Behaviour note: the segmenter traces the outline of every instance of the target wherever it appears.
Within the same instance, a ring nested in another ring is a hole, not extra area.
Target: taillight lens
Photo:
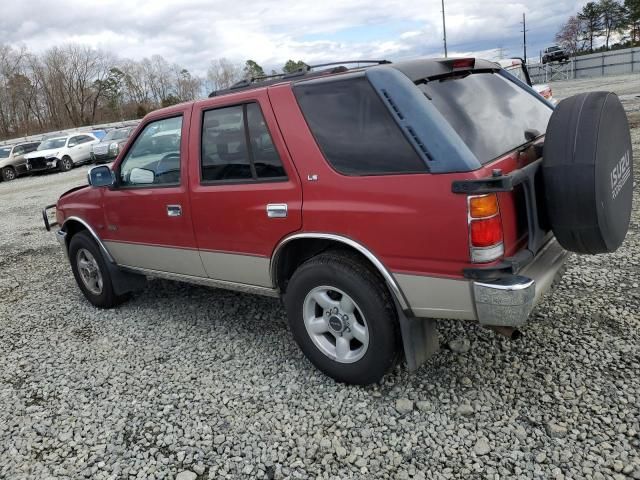
[[[470,253],[472,262],[477,263],[484,263],[493,261],[501,257],[504,253],[502,224],[498,200],[496,194],[487,194],[468,197],[468,213]]]
[[[477,220],[472,220],[470,225],[471,235],[471,247],[489,247],[502,242],[502,226],[500,216],[495,216],[490,218]]]
[[[498,214],[498,202],[495,194],[473,197],[469,198],[469,211],[472,218],[480,218],[489,217]]]

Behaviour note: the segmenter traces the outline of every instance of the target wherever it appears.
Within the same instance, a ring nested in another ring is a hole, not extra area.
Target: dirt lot
[[[411,376],[400,367],[380,385],[367,388],[340,386],[316,371],[302,355],[289,335],[281,305],[275,300],[157,280],[120,309],[104,312],[91,307],[76,288],[66,259],[52,235],[42,229],[39,209],[85,178],[86,168],[0,184],[0,478],[176,478],[322,478],[379,478],[398,479],[471,478],[640,479],[640,221],[638,180],[640,143],[640,76],[552,84],[557,98],[588,89],[613,89],[621,94],[634,126],[635,208],[627,241],[617,253],[606,256],[573,256],[562,282],[537,308],[520,341],[510,342],[468,323],[441,323],[442,352]]]

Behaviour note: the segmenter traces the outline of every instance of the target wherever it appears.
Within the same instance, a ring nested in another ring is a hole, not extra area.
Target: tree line
[[[242,64],[236,64],[224,58],[212,61],[205,76],[194,75],[186,68],[156,55],[138,60],[120,58],[107,51],[76,44],[53,47],[37,55],[23,47],[17,48],[0,43],[0,140],[14,138],[57,130],[143,117],[148,111],[205,96],[212,90],[227,88],[240,80],[266,76],[263,68],[251,59]],[[282,68],[282,72],[292,72],[302,67],[305,63],[289,60]]]
[[[556,34],[556,41],[573,55],[578,55],[613,49],[637,46],[640,42],[640,0],[599,0],[589,2],[575,15],[571,16]]]

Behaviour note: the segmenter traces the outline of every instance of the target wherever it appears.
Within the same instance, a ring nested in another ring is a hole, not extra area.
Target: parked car
[[[93,129],[95,130],[91,130],[91,132],[94,136],[100,140],[101,140],[107,135],[107,131],[103,129]]]
[[[501,60],[497,63],[508,72],[517,78],[530,86],[545,99],[555,105],[558,103],[553,97],[552,87],[548,84],[533,84],[529,75],[527,67],[523,60],[518,58],[513,58],[511,59],[507,59]]]
[[[555,62],[561,62],[569,60],[569,56],[568,52],[564,49],[558,46],[552,46],[544,49],[542,57],[542,63],[545,64]]]
[[[99,143],[92,145],[91,156],[91,161],[94,163],[103,163],[111,161],[116,158],[121,149],[126,143],[134,129],[134,127],[126,127],[124,128],[120,128],[109,131]]]
[[[57,169],[60,171],[67,171],[77,165],[89,162],[90,160],[91,147],[100,141],[93,134],[89,133],[76,133],[65,136],[62,136],[45,140],[38,146],[37,150],[25,156],[26,162],[26,167],[28,171],[37,171]]]
[[[8,146],[0,146],[0,172],[3,180],[8,181],[12,180],[23,174],[27,173],[25,154],[32,152],[36,150],[40,142],[26,142]]]
[[[88,174],[89,185],[70,190],[42,212],[46,229],[51,229],[49,217],[55,207],[56,236],[67,253],[76,282],[88,301],[100,308],[112,308],[126,300],[128,293],[144,287],[147,275],[282,298],[293,336],[312,364],[336,380],[356,384],[376,383],[403,353],[411,371],[439,348],[436,319],[472,321],[510,335],[527,322],[528,316],[562,270],[569,251],[592,254],[614,251],[624,240],[630,221],[633,177],[629,125],[616,95],[600,92],[569,97],[554,109],[493,62],[471,58],[378,62],[366,68],[334,68],[240,84],[205,99],[150,112],[114,164],[93,167]],[[152,142],[155,135],[178,129],[173,141]]]

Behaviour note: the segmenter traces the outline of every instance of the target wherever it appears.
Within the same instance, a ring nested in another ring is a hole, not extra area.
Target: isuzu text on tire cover
[[[229,89],[212,93],[210,98],[154,111],[146,116],[111,166],[97,166],[89,171],[89,186],[72,189],[43,212],[46,227],[50,228],[47,209],[55,207],[57,237],[68,255],[75,278],[86,298],[96,307],[113,308],[145,285],[147,275],[282,298],[295,341],[315,366],[338,381],[360,384],[376,382],[403,356],[412,371],[438,349],[437,319],[472,321],[509,335],[524,325],[536,304],[560,273],[569,252],[592,254],[614,252],[624,240],[630,221],[632,190],[632,152],[627,118],[616,95],[600,92],[570,97],[554,108],[528,86],[490,61],[465,58],[367,62],[368,67],[346,68],[347,62],[305,68],[296,73],[240,82]]]

